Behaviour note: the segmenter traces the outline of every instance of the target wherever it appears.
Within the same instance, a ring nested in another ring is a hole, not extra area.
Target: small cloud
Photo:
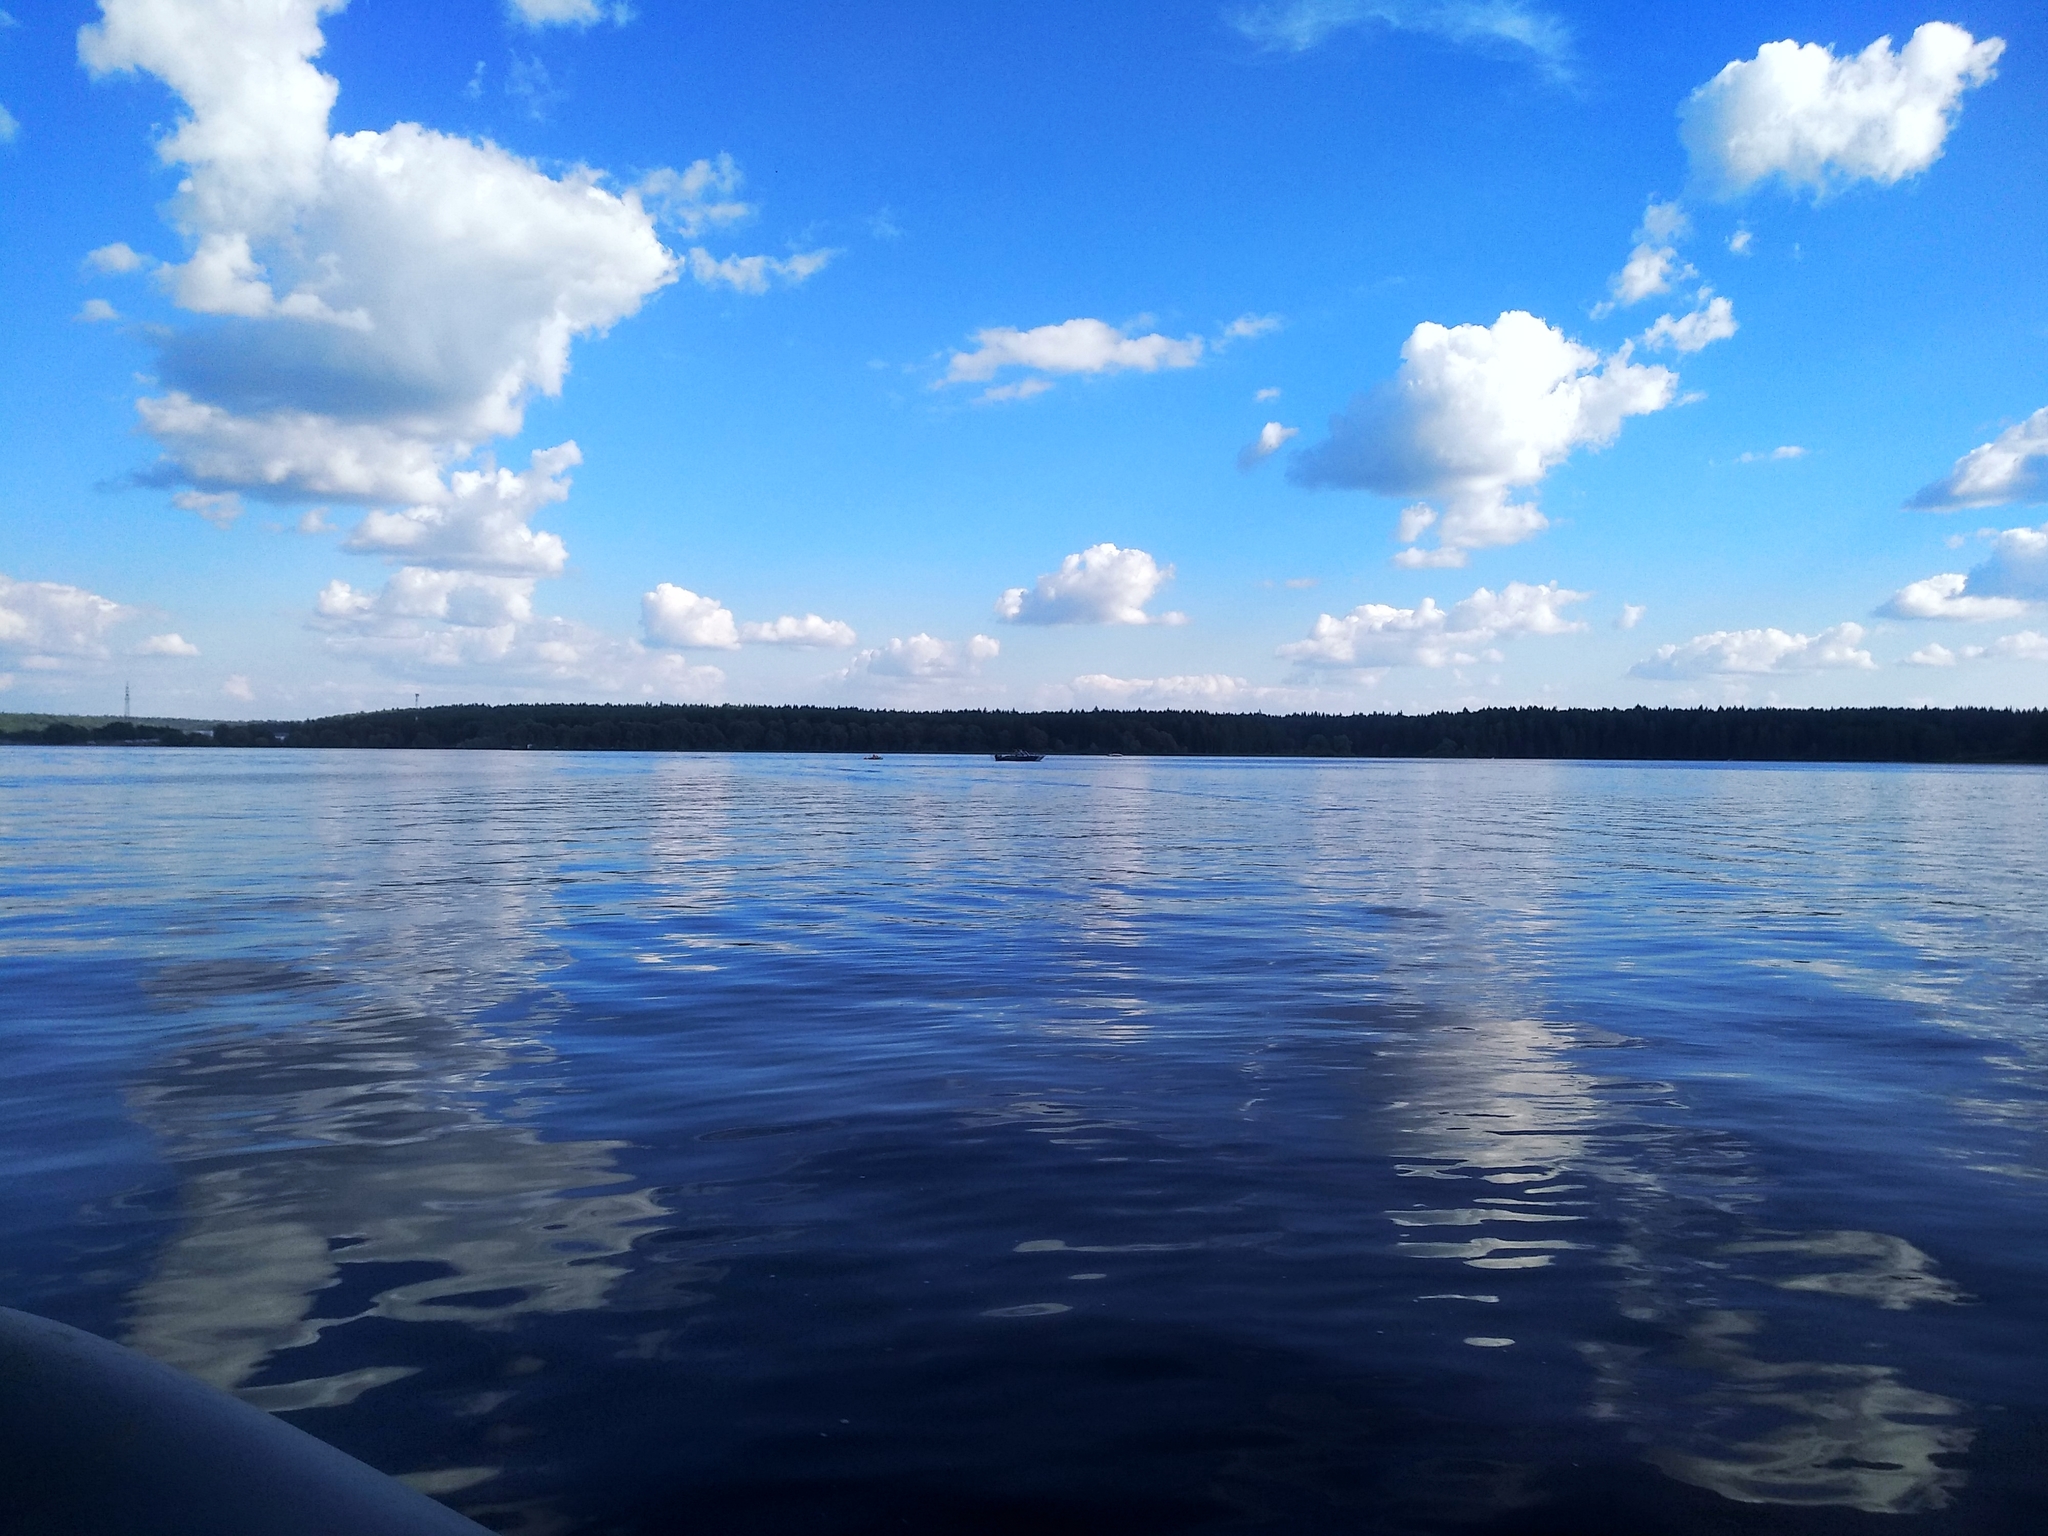
[[[1739,256],[1746,256],[1752,253],[1753,243],[1753,233],[1745,227],[1738,227],[1728,239],[1727,248],[1730,252]]]
[[[121,317],[116,309],[108,302],[99,298],[92,298],[85,301],[74,317],[75,321],[83,323],[104,323],[118,321]]]
[[[479,60],[475,64],[472,74],[464,89],[463,95],[469,100],[478,101],[482,98],[487,67],[484,61]]]
[[[727,286],[738,292],[760,295],[768,290],[771,278],[792,286],[799,285],[826,267],[840,251],[829,248],[797,253],[787,258],[775,258],[764,255],[713,257],[702,246],[689,249],[687,260],[691,277],[705,287]]]
[[[116,242],[91,250],[83,260],[83,265],[101,274],[118,275],[131,273],[153,264],[153,260],[137,252],[124,242]]]
[[[249,679],[246,675],[235,674],[227,677],[222,686],[222,692],[228,696],[243,702],[253,702],[255,695]]]
[[[0,145],[11,144],[19,137],[20,131],[19,122],[4,105],[0,105]]]
[[[315,507],[303,512],[296,523],[296,531],[301,534],[311,536],[334,531],[333,525],[326,520],[327,507]]]
[[[1241,449],[1237,457],[1237,465],[1241,471],[1249,471],[1273,455],[1289,440],[1299,435],[1300,429],[1283,425],[1277,421],[1269,421],[1264,425],[1256,438]]]
[[[1282,390],[1278,387],[1266,387],[1255,391],[1253,398],[1256,403],[1264,403],[1281,398]]]
[[[871,238],[882,241],[892,241],[902,238],[903,232],[894,220],[892,210],[885,206],[867,219],[867,226]]]
[[[1052,381],[1041,377],[1032,377],[1001,386],[992,386],[975,398],[981,403],[998,403],[1027,399],[1049,391],[1054,388]]]
[[[508,0],[508,8],[515,20],[533,30],[555,25],[585,29],[605,21],[623,27],[636,17],[630,4],[620,3],[605,4],[598,0]]]
[[[194,513],[218,528],[226,529],[242,515],[244,509],[238,493],[210,493],[193,490],[185,490],[172,495],[172,504],[179,509]]]
[[[742,623],[739,637],[747,644],[770,644],[806,648],[850,648],[857,642],[856,631],[843,621],[826,620],[813,612],[800,617],[785,615],[771,621]]]
[[[1746,451],[1736,457],[1737,464],[1790,461],[1806,457],[1809,450],[1803,446],[1793,445],[1782,445],[1768,451]]]
[[[1637,626],[1645,615],[1647,610],[1645,605],[1635,604],[1623,604],[1614,622],[1615,629],[1624,631],[1631,630]]]
[[[555,85],[545,64],[537,55],[524,57],[514,54],[508,67],[504,90],[506,95],[520,103],[527,116],[536,122],[545,122],[553,109],[567,99],[567,93]]]
[[[1319,578],[1309,577],[1299,577],[1285,580],[1283,584],[1287,588],[1297,590],[1304,590],[1313,588],[1319,585]]]
[[[140,656],[191,657],[200,655],[200,649],[174,632],[149,637],[135,647],[134,654]]]
[[[741,641],[734,615],[718,601],[664,581],[642,596],[643,630],[651,644],[680,648],[736,649]]]
[[[1739,327],[1733,315],[1731,302],[1726,297],[1712,297],[1710,289],[1702,288],[1699,293],[1700,305],[1683,316],[1661,315],[1642,335],[1640,340],[1648,350],[1657,351],[1668,345],[1683,354],[1696,353],[1714,342],[1727,339],[1735,335]]]
[[[1098,319],[1084,317],[1024,330],[1011,327],[990,327],[974,333],[975,350],[951,353],[946,374],[936,387],[962,383],[988,383],[1002,370],[1016,368],[1038,375],[1103,374],[1125,371],[1152,372],[1198,366],[1206,346],[1200,335],[1177,339],[1157,333],[1133,336]],[[992,389],[983,393],[984,400],[1018,398],[1043,391],[1035,389],[1007,395]]]
[[[1217,346],[1219,350],[1232,341],[1257,339],[1281,329],[1284,323],[1282,317],[1276,314],[1261,315],[1248,313],[1238,317],[1223,327]]]

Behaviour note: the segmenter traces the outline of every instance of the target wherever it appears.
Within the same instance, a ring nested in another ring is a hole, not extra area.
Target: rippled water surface
[[[1873,770],[1499,763],[894,759],[11,749],[0,756],[0,1300],[107,1334],[232,1390],[507,1532],[2033,1532],[2048,1492],[2048,775],[2036,770]]]

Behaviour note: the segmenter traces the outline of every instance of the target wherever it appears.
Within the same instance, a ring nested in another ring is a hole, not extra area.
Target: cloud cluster
[[[1976,595],[1969,593],[1969,575],[1960,572],[1939,574],[1909,584],[1896,592],[1879,610],[1880,616],[1907,619],[1942,619],[1964,621],[1999,620],[2016,617],[2025,612],[2028,604],[2014,597]]]
[[[1105,542],[1065,557],[1057,571],[1041,575],[1033,586],[1007,589],[996,602],[996,614],[1007,622],[1031,625],[1100,624],[1142,625],[1184,623],[1184,617],[1176,612],[1153,616],[1144,607],[1175,574],[1172,565],[1161,567],[1148,552]]]
[[[979,398],[989,401],[1026,398],[1053,388],[1051,376],[1192,368],[1200,362],[1206,345],[1200,335],[1176,339],[1160,333],[1133,336],[1096,318],[1078,318],[1025,330],[1008,327],[987,328],[973,334],[974,350],[953,352],[941,385],[969,383],[991,384]],[[1028,376],[1005,386],[990,383],[1004,370],[1023,370]]]
[[[1699,177],[1721,196],[1735,196],[1774,176],[1792,190],[1808,190],[1819,196],[1861,179],[1888,186],[1927,169],[1940,155],[1965,91],[1990,81],[2005,44],[1995,37],[1978,43],[1966,30],[1942,21],[1923,24],[1896,54],[1887,35],[1852,57],[1839,57],[1824,45],[1787,40],[1763,44],[1753,59],[1733,61],[1691,95],[1681,112],[1681,135]]]
[[[1632,666],[1629,674],[1642,679],[1673,681],[1723,676],[1785,675],[1827,670],[1869,670],[1876,666],[1869,652],[1860,648],[1866,632],[1856,623],[1841,623],[1812,636],[1770,628],[1715,632],[1698,636],[1682,644],[1660,646],[1653,656]]]
[[[2022,631],[1998,638],[1989,646],[1966,645],[1953,650],[1938,643],[1932,643],[1908,655],[1902,664],[1916,667],[1947,668],[1966,663],[1987,660],[2013,660],[2048,661],[2048,636],[2034,631]]]
[[[1469,550],[1522,542],[1549,525],[1533,501],[1512,501],[1513,490],[1535,484],[1579,447],[1599,449],[1613,442],[1626,418],[1665,409],[1676,398],[1677,375],[1662,366],[1634,363],[1628,344],[1604,356],[1525,311],[1509,311],[1490,326],[1418,324],[1402,348],[1402,365],[1392,382],[1355,400],[1345,413],[1331,419],[1328,438],[1297,456],[1289,477],[1304,485],[1363,489],[1385,495],[1425,498],[1402,513],[1401,538],[1411,546],[1395,558],[1403,566],[1462,566]],[[1437,548],[1414,548],[1414,540],[1434,526]]]
[[[2048,408],[2044,406],[1991,441],[1974,448],[1957,460],[1949,475],[1921,489],[1907,505],[1918,510],[1946,511],[2048,500]]]
[[[811,613],[802,616],[784,615],[770,621],[741,623],[717,600],[664,581],[642,597],[642,625],[649,642],[663,647],[734,650],[747,643],[801,648],[851,648],[857,641],[852,626]]]
[[[1299,53],[1316,48],[1341,30],[1374,25],[1435,35],[1461,45],[1532,56],[1554,75],[1566,74],[1572,54],[1571,32],[1558,17],[1524,0],[1281,0],[1239,12],[1229,19],[1240,34],[1268,50]]]
[[[1253,708],[1279,691],[1250,684],[1246,679],[1225,674],[1195,674],[1131,680],[1099,673],[1076,676],[1068,686],[1070,699],[1079,706],[1210,710]]]
[[[1425,597],[1414,609],[1367,603],[1340,618],[1326,613],[1319,616],[1306,639],[1281,646],[1276,654],[1308,668],[1359,669],[1410,666],[1437,668],[1502,659],[1495,643],[1514,636],[1552,636],[1585,631],[1587,625],[1564,616],[1562,609],[1586,600],[1591,594],[1567,590],[1555,583],[1537,585],[1510,583],[1497,593],[1483,586],[1447,610]]]

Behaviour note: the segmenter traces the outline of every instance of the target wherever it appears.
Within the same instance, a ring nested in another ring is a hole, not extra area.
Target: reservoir
[[[2048,1483],[2048,770],[1542,762],[667,755],[13,748],[0,760],[0,1300],[121,1341],[239,1395],[502,1531],[528,1536],[916,1532],[2034,1532]]]

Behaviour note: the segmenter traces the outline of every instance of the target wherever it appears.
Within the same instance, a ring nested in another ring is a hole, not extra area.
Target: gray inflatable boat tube
[[[142,1355],[60,1323],[0,1307],[0,1532],[8,1536],[478,1536],[485,1529],[278,1419]]]

